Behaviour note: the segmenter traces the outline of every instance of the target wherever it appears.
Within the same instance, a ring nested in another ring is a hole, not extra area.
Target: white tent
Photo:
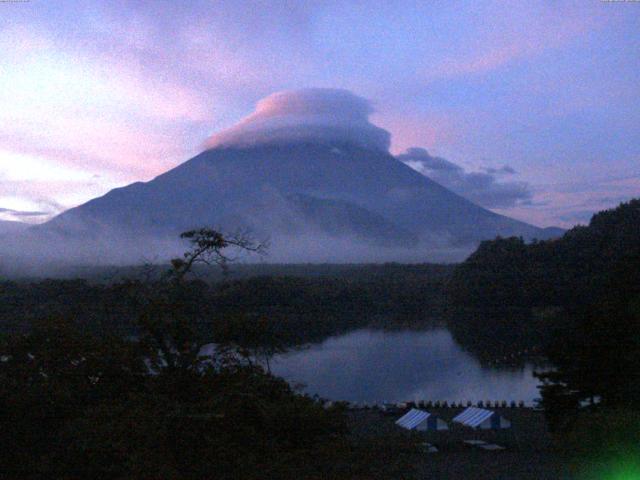
[[[412,409],[396,421],[396,425],[409,430],[425,431],[448,430],[448,425],[444,421],[425,411],[417,409]]]
[[[453,422],[459,423],[465,426],[473,428],[486,430],[491,429],[503,429],[511,427],[511,422],[497,413],[497,412],[475,407],[469,407],[452,419]]]

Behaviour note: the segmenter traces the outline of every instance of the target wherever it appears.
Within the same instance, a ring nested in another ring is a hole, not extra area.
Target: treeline
[[[457,267],[451,277],[447,291],[447,321],[455,339],[483,361],[494,363],[503,359],[522,360],[540,351],[550,337],[552,323],[557,312],[568,299],[566,295],[576,284],[578,274],[560,251],[568,248],[568,243],[561,244],[561,240],[552,240],[528,244],[521,238],[511,237],[482,242],[478,249],[464,262]]]
[[[470,258],[455,269],[449,285],[449,297],[451,301],[450,323],[457,338],[481,355],[497,351],[505,352],[538,349],[551,362],[553,369],[539,375],[545,384],[542,389],[543,401],[553,427],[559,429],[568,428],[583,409],[640,409],[640,376],[637,369],[640,364],[640,200],[633,200],[612,210],[604,211],[594,215],[589,225],[573,228],[560,239],[526,244],[522,239],[512,238],[484,242]]]
[[[218,263],[227,244],[217,232],[205,229],[193,233],[192,250],[172,262],[172,268],[162,278],[147,282],[122,282],[112,285],[90,285],[85,282],[43,282],[29,286],[5,283],[3,313],[17,321],[0,336],[0,438],[0,470],[5,478],[35,479],[122,478],[202,479],[323,478],[405,478],[411,470],[406,456],[417,451],[413,437],[382,445],[377,439],[353,439],[341,406],[326,408],[316,399],[297,393],[287,383],[262,369],[260,356],[283,347],[275,341],[266,344],[263,322],[238,320],[219,312],[215,341],[213,346],[207,324],[214,294],[206,283],[186,280],[194,262],[211,259]],[[111,322],[120,319],[122,330],[112,328]]]
[[[543,347],[558,334],[557,329],[560,325],[566,325],[569,317],[574,317],[577,311],[620,302],[634,302],[638,294],[638,258],[640,246],[640,200],[634,200],[615,209],[595,214],[589,225],[575,227],[559,239],[526,244],[522,238],[504,238],[483,242],[467,260],[456,267],[448,286],[448,319],[454,333],[466,345],[474,344],[478,352],[506,352]],[[478,340],[473,343],[465,340],[472,337]]]
[[[297,266],[273,268],[270,275],[250,276],[249,272],[261,272],[258,268],[234,266],[231,272],[232,279],[221,277],[215,272],[210,279],[204,272],[186,282],[181,294],[185,310],[204,335],[211,335],[215,340],[215,333],[241,335],[251,322],[259,321],[266,341],[276,337],[289,346],[317,341],[331,335],[362,327],[425,326],[441,321],[444,309],[445,285],[453,267],[438,265],[402,265],[389,264],[358,266]],[[137,319],[149,293],[160,280],[156,271],[151,279],[121,280],[107,283],[82,280],[45,280],[34,282],[7,281],[0,283],[0,328],[5,332],[25,330],[32,320],[55,315],[76,319],[85,329],[96,332],[118,332],[124,335],[135,335]]]
[[[416,449],[411,438],[390,445],[352,439],[341,407],[326,409],[314,399],[297,393],[284,381],[266,372],[248,350],[231,343],[203,353],[204,345],[177,303],[164,291],[165,299],[154,298],[140,319],[137,339],[89,333],[63,318],[35,321],[27,333],[5,335],[0,341],[0,440],[5,447],[0,452],[0,470],[5,478],[33,479],[124,478],[202,479],[323,478],[397,478],[411,471],[406,456]]]

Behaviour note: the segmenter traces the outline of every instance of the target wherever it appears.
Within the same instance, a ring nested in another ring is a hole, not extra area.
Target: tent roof
[[[454,420],[452,421],[460,423],[466,426],[473,427],[475,428],[491,417],[497,413],[495,412],[481,408],[473,407],[469,407],[452,419]]]
[[[430,413],[422,410],[416,409],[412,409],[395,422],[398,426],[408,429],[412,429],[427,419],[430,415]]]

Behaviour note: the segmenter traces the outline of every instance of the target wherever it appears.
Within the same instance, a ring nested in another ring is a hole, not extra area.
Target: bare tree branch
[[[202,228],[182,233],[180,237],[189,241],[192,248],[183,254],[183,258],[175,258],[171,260],[172,270],[170,274],[174,281],[179,282],[191,271],[196,264],[215,265],[219,266],[226,272],[229,263],[237,260],[237,256],[231,255],[223,250],[228,249],[236,250],[240,253],[253,253],[265,256],[267,247],[266,242],[259,242],[255,240],[245,231],[239,231],[228,236],[210,228]]]

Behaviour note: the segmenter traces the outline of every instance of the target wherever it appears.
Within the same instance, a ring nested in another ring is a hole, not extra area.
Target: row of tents
[[[457,423],[470,428],[485,430],[494,430],[510,428],[511,422],[498,413],[493,411],[475,407],[469,407],[452,419],[452,422]],[[424,410],[413,408],[395,422],[399,426],[408,430],[427,431],[449,430],[449,426],[444,420]]]

